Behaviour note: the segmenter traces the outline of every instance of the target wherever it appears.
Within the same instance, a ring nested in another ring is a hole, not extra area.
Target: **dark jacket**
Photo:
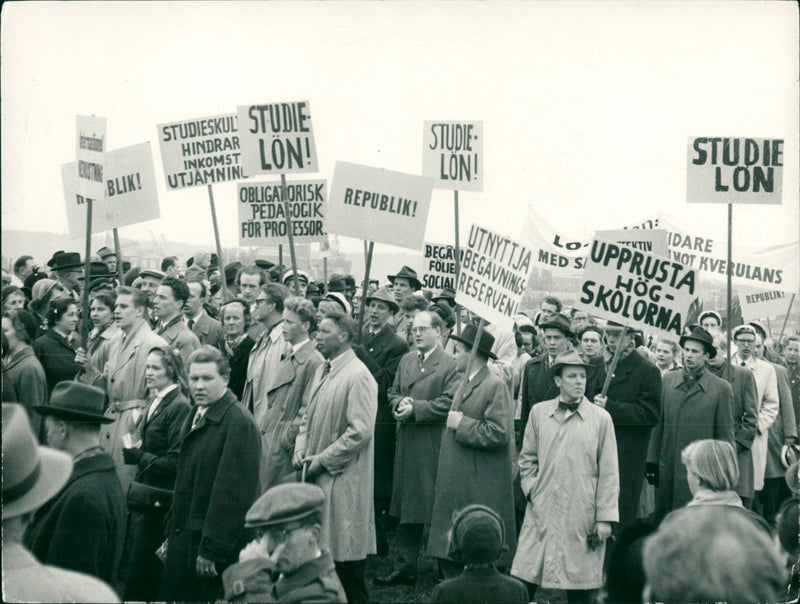
[[[223,337],[224,333],[221,323],[217,320],[213,318],[203,309],[198,319],[191,328],[193,333],[197,336],[201,344],[217,347]]]
[[[82,368],[75,361],[75,350],[67,340],[53,330],[50,329],[32,343],[32,347],[44,370],[46,376],[48,397],[57,383],[67,380],[73,380]]]
[[[198,554],[217,563],[218,573],[234,561],[245,542],[244,515],[257,496],[260,453],[260,439],[253,417],[228,389],[221,399],[213,403],[195,428],[191,429],[194,412],[187,415],[181,434],[182,442],[179,455],[174,497],[167,523],[168,550],[159,596],[160,600],[197,601],[214,600],[222,596],[221,578],[201,578],[196,575],[196,562]]]
[[[523,604],[529,601],[527,589],[519,579],[502,575],[494,568],[484,568],[466,569],[459,577],[445,581],[437,585],[432,592],[430,601],[434,603],[446,603],[461,604],[465,602],[509,604]]]
[[[27,548],[43,563],[89,574],[99,578],[110,584],[114,584],[125,538],[126,514],[126,502],[113,460],[105,452],[78,460],[75,464],[71,477],[60,493],[36,512],[33,522],[27,529],[24,541]]]
[[[17,402],[24,406],[27,412],[33,432],[38,438],[40,435],[41,416],[32,410],[33,405],[46,405],[48,401],[46,376],[40,362],[35,355],[31,347],[27,345],[5,359],[2,370],[2,402]]]
[[[391,496],[393,468],[396,442],[396,426],[388,400],[388,389],[393,384],[400,360],[408,351],[408,344],[396,334],[393,328],[387,324],[375,334],[370,334],[368,328],[364,328],[361,343],[374,364],[367,365],[378,385],[378,408],[375,427],[374,490],[374,499],[381,509],[388,509]]]
[[[608,391],[606,409],[613,419],[617,444],[619,463],[620,491],[619,507],[620,527],[623,528],[635,521],[640,497],[651,430],[659,421],[662,384],[661,372],[656,365],[647,360],[634,349],[630,354],[619,360],[611,379]]]
[[[326,603],[346,603],[346,597],[330,554],[325,552],[321,556],[302,565],[294,571],[275,577],[273,563],[266,559],[256,559],[237,563],[229,567],[223,574],[225,601],[237,602]]]
[[[247,371],[249,354],[255,343],[255,342],[248,334],[233,351],[232,355],[227,355],[224,343],[224,337],[219,340],[219,348],[228,359],[230,367],[230,375],[228,387],[233,392],[237,399],[241,400],[245,384],[247,380]]]
[[[144,409],[141,422],[142,444],[142,454],[138,464],[138,481],[153,486],[171,490],[174,486],[177,468],[177,463],[183,426],[192,407],[178,387],[166,394],[149,420],[147,418],[148,407]]]

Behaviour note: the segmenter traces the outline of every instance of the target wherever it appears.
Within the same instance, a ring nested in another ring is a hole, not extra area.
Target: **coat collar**
[[[329,552],[323,552],[318,558],[309,561],[293,571],[289,573],[281,575],[275,586],[275,593],[277,601],[281,601],[286,595],[293,591],[303,587],[317,580],[321,577],[335,571],[333,560]]]
[[[36,357],[31,346],[26,344],[22,347],[19,350],[9,357],[4,366],[4,370],[9,370],[29,357]]]
[[[704,392],[708,390],[712,380],[717,376],[712,376],[711,372],[706,367],[700,377],[687,391],[687,396],[697,391],[698,389]],[[683,369],[680,373],[680,378],[676,386],[686,388]]]
[[[463,398],[467,398],[472,392],[476,388],[485,380],[489,373],[488,365],[483,365],[485,366],[481,367],[472,379],[467,381],[464,387],[464,391]]]
[[[160,416],[164,411],[176,398],[181,392],[180,386],[176,386],[164,396],[153,414],[148,420],[147,415],[149,406],[144,410],[143,428]]]
[[[595,405],[584,396],[575,411],[575,414],[581,417],[581,419],[585,419],[586,415],[587,415],[589,406]],[[557,397],[547,402],[552,406],[547,416],[553,416],[559,408],[560,395]]]
[[[227,389],[224,395],[218,400],[210,405],[208,410],[198,423],[194,431],[190,428],[195,414],[194,410],[187,415],[185,429],[185,433],[192,433],[202,428],[208,423],[219,424],[230,407],[237,402],[237,399],[230,389]]]
[[[194,324],[194,328],[197,328],[203,335],[208,335],[211,329],[212,324],[211,322],[211,318],[202,307],[200,314],[198,318]]]
[[[71,345],[68,340],[59,334],[53,329],[48,329],[43,336],[48,337],[62,346],[66,347],[74,351],[73,347]]]
[[[418,360],[419,351],[413,350],[407,354],[414,358],[410,365],[411,378],[406,383],[410,386],[427,377],[434,374],[442,358],[443,352],[441,345],[437,345],[435,349],[425,359],[421,367]]]
[[[74,465],[72,474],[69,479],[65,488],[80,478],[89,474],[111,470],[115,470],[115,464],[111,456],[105,453],[94,455],[78,460]]]

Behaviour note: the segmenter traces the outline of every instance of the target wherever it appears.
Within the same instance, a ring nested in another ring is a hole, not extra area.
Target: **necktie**
[[[746,362],[742,361],[741,364],[742,367],[745,367],[746,366]]]
[[[424,363],[424,354],[422,353],[418,353],[418,360],[420,368],[422,368]]]
[[[202,415],[199,408],[198,408],[193,419],[191,429],[194,429],[199,423],[203,416],[203,413]]]
[[[193,319],[189,319],[188,322],[188,327],[190,331],[193,329],[194,321]]]
[[[566,403],[560,400],[558,404],[559,409],[566,411],[576,411],[580,403],[580,401],[572,403]]]

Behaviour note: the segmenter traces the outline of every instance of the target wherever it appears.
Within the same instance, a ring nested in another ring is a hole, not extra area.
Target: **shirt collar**
[[[331,373],[335,372],[349,362],[355,355],[354,351],[349,347],[348,349],[334,358],[329,360],[330,365],[331,369]]]
[[[161,400],[170,392],[178,387],[177,384],[171,384],[161,390],[156,394],[155,399]]]
[[[296,354],[298,350],[302,347],[307,343],[310,342],[310,338],[307,337],[306,339],[296,344],[292,344],[292,354]]]
[[[423,363],[427,361],[430,356],[436,351],[439,345],[438,342],[434,347],[425,353],[419,353],[417,354],[421,354]]]

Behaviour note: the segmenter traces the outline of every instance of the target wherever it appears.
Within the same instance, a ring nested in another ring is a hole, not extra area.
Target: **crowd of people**
[[[789,601],[798,594],[798,421],[800,417],[800,338],[792,334],[774,342],[757,322],[735,326],[729,347],[720,314],[708,310],[674,342],[596,318],[545,294],[539,308],[515,315],[513,330],[483,321],[456,304],[452,288],[430,293],[409,266],[370,284],[362,301],[352,276],[335,274],[325,283],[265,260],[219,266],[215,255],[200,251],[185,262],[167,256],[158,270],[131,267],[105,246],[92,258],[88,276],[79,253],[59,251],[41,268],[31,256],[20,257],[2,290],[3,428],[3,599],[51,601],[370,601],[367,556],[389,557],[391,571],[374,577],[374,586],[415,585],[422,551],[436,560],[441,581],[429,596],[433,602],[529,602],[542,589],[564,590],[569,602]]]

